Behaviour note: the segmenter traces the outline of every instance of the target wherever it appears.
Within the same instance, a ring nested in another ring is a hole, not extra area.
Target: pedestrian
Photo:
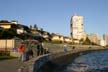
[[[40,54],[40,45],[38,43],[37,47],[37,51],[36,49],[37,53],[36,51],[38,57]]]
[[[25,49],[23,43],[21,43],[18,48],[19,56],[19,60],[23,62],[24,60],[24,55]]]
[[[43,44],[40,44],[40,54],[43,55],[44,53],[44,51]]]
[[[67,47],[68,46],[64,45],[64,52],[67,52]]]
[[[33,58],[33,50],[31,49],[29,49],[28,54],[29,52],[29,56]]]
[[[30,43],[26,49],[26,53],[25,51],[26,55],[25,53],[26,59],[26,61],[31,60],[29,59],[33,58],[34,54],[33,56],[33,45],[31,44]]]

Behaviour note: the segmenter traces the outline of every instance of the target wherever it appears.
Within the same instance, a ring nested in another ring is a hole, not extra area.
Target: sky
[[[100,36],[105,33],[108,34],[108,28],[107,30],[108,24],[108,0],[0,0],[0,20],[6,20],[10,21],[12,20],[16,20],[20,23],[28,26],[32,25],[37,24],[37,26],[42,28],[46,31],[50,32],[51,33],[58,33],[66,36],[70,36],[70,20],[74,13],[78,13],[77,14],[84,17],[84,31],[88,34],[92,33],[100,35]]]

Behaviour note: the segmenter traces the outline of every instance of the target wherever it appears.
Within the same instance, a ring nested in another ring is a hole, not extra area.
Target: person
[[[30,60],[31,56],[33,59],[33,51],[34,50],[30,49],[24,53],[27,53],[25,54],[26,58],[25,56],[26,60],[26,61]]]
[[[40,46],[40,54],[43,55],[44,53],[43,43],[41,43]]]
[[[42,55],[43,55],[44,51],[44,49],[42,43],[39,43],[37,46],[37,56]]]
[[[40,54],[40,45],[38,43],[37,48],[36,52],[37,50],[37,56],[41,55]]]
[[[24,60],[24,55],[25,49],[23,44],[21,43],[18,48],[19,56],[19,60],[23,62]]]
[[[33,59],[33,50],[31,49],[30,48],[28,52],[30,57],[31,55]]]
[[[64,52],[67,52],[67,48],[65,44],[64,47]]]

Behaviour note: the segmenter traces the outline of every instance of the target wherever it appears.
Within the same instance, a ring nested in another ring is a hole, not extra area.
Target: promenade
[[[0,61],[0,72],[18,72],[18,69],[24,64],[19,61],[18,61],[18,59],[9,59],[9,60],[3,60],[3,61]],[[69,54],[67,53],[64,54],[64,52],[62,47],[61,48],[59,48],[56,46],[55,45],[52,45],[51,47],[54,47],[54,48],[51,48],[49,50],[51,52],[51,54],[53,54],[53,55],[51,55],[52,56],[52,58],[54,58],[51,60],[57,63],[58,62],[58,63],[62,63],[63,62],[65,63],[65,61],[62,61],[61,62],[59,60],[55,58],[59,58],[59,56],[62,57],[62,56],[64,57],[63,55],[65,55],[65,56]],[[98,49],[104,49],[105,48],[99,47],[99,46],[92,46],[91,48],[88,48],[88,46],[75,46],[75,49],[74,50],[72,50],[72,47],[70,46],[67,47],[67,49],[68,51],[72,51],[72,53],[80,52],[80,51],[85,51],[85,50],[98,50]],[[33,62],[35,62],[37,60],[37,57],[36,58],[34,58],[35,61],[33,61],[31,60],[32,62],[30,63],[32,66]],[[29,67],[31,67],[28,62],[28,66],[27,66],[29,70]],[[37,62],[38,66],[40,65]],[[60,58],[61,59],[64,60],[64,58],[62,59],[62,58]],[[66,59],[65,60],[67,59],[67,57],[65,57]],[[46,58],[45,58],[46,61]],[[53,59],[55,59],[53,60]],[[56,62],[56,61],[58,61]],[[60,53],[59,53],[60,52]],[[70,53],[70,52],[69,53]],[[54,53],[54,54],[53,54]],[[49,58],[49,57],[48,57]],[[69,57],[70,58],[70,57]],[[38,58],[39,59],[39,58]],[[40,60],[41,60],[41,59]],[[71,60],[71,59],[70,59]],[[39,60],[38,60],[39,61]],[[43,60],[42,60],[43,61]],[[28,67],[29,66],[29,67]]]
[[[23,64],[19,61],[17,60],[19,59],[8,59],[10,60],[6,60],[0,61],[0,72],[18,72],[18,68]]]

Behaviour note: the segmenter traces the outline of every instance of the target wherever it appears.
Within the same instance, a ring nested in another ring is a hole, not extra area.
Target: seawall
[[[50,52],[50,54],[46,54],[32,59],[31,60],[26,62],[20,67],[19,72],[53,72],[56,68],[60,68],[58,69],[62,68],[73,61],[75,58],[83,54],[84,54],[95,51],[99,50],[108,49],[106,48],[99,47],[97,48],[85,48],[87,49],[83,48],[79,49],[74,49],[70,51],[66,52],[60,52],[51,54]]]

